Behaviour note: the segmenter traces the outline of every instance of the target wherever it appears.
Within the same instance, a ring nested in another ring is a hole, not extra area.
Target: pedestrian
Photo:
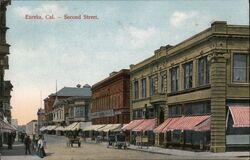
[[[24,140],[25,148],[25,152],[26,156],[28,151],[30,155],[31,153],[30,148],[31,140],[29,136],[26,136]]]
[[[8,133],[8,139],[7,143],[8,145],[8,149],[12,149],[13,138],[12,137],[12,133]]]
[[[44,148],[44,137],[41,135],[39,135],[39,138],[37,148],[37,155],[41,158],[45,157],[46,155]]]

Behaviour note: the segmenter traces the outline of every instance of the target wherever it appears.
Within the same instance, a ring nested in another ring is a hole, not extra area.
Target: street
[[[209,152],[193,153],[193,155],[183,155],[183,153],[178,155],[181,151],[173,150],[172,154],[158,154],[129,149],[125,150],[123,149],[107,148],[105,143],[100,143],[96,144],[95,142],[83,142],[79,149],[75,143],[73,147],[67,147],[66,143],[67,141],[66,137],[62,136],[49,135],[45,135],[46,146],[45,150],[47,155],[43,160],[85,160],[100,159],[113,160],[111,159],[120,160],[137,160],[142,159],[140,160],[148,159],[146,160],[165,159],[249,159],[249,156],[238,156],[231,153],[226,153],[225,156],[219,155],[221,156],[215,155],[211,156],[212,153]],[[18,143],[14,145],[12,150],[2,149],[0,150],[2,155],[1,160],[36,160],[41,159],[36,155],[34,150],[31,155],[25,155],[24,147],[22,143]],[[249,155],[248,153],[243,155]]]

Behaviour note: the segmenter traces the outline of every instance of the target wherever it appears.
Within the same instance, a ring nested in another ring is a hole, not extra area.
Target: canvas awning
[[[244,127],[250,127],[250,106],[244,106],[237,105],[233,106],[229,106],[229,109],[233,119],[233,123],[234,121],[233,127],[237,128]]]
[[[175,118],[169,118],[166,120],[153,130],[155,133],[162,133],[163,129],[169,125],[169,123]]]
[[[92,122],[79,122],[79,129],[83,130],[88,127],[92,125]]]
[[[6,122],[2,120],[0,120],[0,131],[3,132],[15,132],[17,129],[13,126],[7,122]]]
[[[47,128],[44,126],[42,127],[38,130],[43,131]]]
[[[75,128],[76,126],[79,122],[75,122],[71,124],[66,127],[65,127],[64,131],[70,131],[77,130],[77,128]]]
[[[47,126],[45,130],[51,131],[52,130],[56,130],[54,129],[58,126],[53,125],[51,126]]]
[[[97,131],[97,129],[99,129],[107,125],[92,125],[90,126],[89,126],[82,130],[85,131]]]
[[[109,128],[104,130],[104,132],[109,132],[107,131],[114,132],[120,132],[122,127],[122,124],[114,124]]]
[[[122,130],[126,131],[127,130],[131,130],[141,124],[144,120],[145,119],[141,119],[139,120],[134,120],[132,121],[128,124],[123,127],[122,126]]]
[[[202,123],[204,122],[210,118],[210,115],[204,115],[200,116],[186,116],[171,118],[169,118],[165,121],[158,127],[153,131],[160,133],[161,132],[165,133],[164,132],[172,130],[188,130],[205,131],[207,128],[209,131],[210,127],[210,126],[208,122],[206,123]],[[201,125],[198,127],[196,126]],[[165,124],[165,128],[164,126]]]
[[[96,130],[100,132],[110,128],[111,126],[112,128],[112,124],[108,124],[103,127]]]
[[[57,131],[64,131],[65,128],[62,126],[58,126],[58,127],[54,129]]]
[[[211,117],[209,118],[195,127],[194,130],[197,131],[201,131],[199,132],[205,131],[209,131],[211,128]]]
[[[132,131],[142,132],[140,131],[152,131],[155,127],[155,119],[145,119],[144,121],[134,128],[133,127]]]

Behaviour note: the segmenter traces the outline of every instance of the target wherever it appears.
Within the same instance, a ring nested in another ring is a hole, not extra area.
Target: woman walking
[[[41,158],[45,157],[46,155],[44,148],[44,139],[42,135],[39,135],[39,139],[37,145],[37,155]]]

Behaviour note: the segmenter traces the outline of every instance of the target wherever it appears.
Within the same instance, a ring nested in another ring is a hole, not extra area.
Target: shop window
[[[198,86],[200,86],[204,85],[209,84],[210,75],[209,74],[209,65],[207,60],[207,56],[203,57],[198,60]]]
[[[181,130],[175,130],[172,132],[173,134],[172,142],[178,143],[181,142]]]
[[[171,91],[174,92],[178,91],[179,85],[178,87],[179,79],[179,67],[174,67],[176,68],[172,68],[170,71],[171,75]]]
[[[187,144],[191,144],[192,142],[192,131],[185,131],[185,143]]]
[[[245,54],[234,54],[233,59],[233,81],[236,82],[247,82],[247,55]]]
[[[139,97],[139,85],[138,81],[135,81],[134,84],[134,99],[138,99]]]
[[[146,78],[145,78],[141,80],[141,97],[144,98],[146,97]]]
[[[192,62],[190,62],[185,64],[184,63],[183,69],[184,67],[184,89],[187,89],[192,88],[192,82],[193,72],[192,74],[193,70],[193,66]]]

